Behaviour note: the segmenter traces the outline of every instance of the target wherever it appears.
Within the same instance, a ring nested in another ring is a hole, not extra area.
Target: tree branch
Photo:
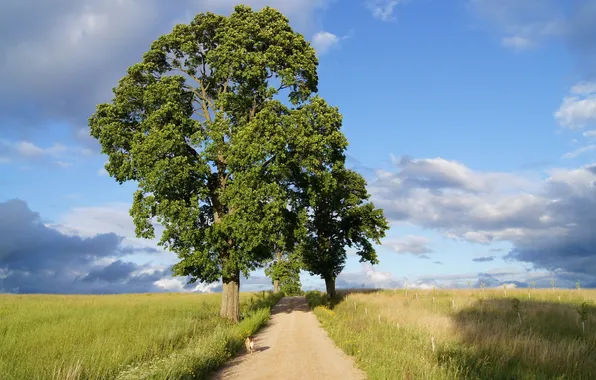
[[[275,154],[272,156],[263,163],[262,168],[263,172],[271,162],[276,158],[277,154]]]

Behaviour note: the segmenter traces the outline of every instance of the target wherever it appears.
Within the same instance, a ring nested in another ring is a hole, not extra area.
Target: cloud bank
[[[126,238],[114,232],[90,233],[89,230],[81,232],[77,228],[65,225],[52,225],[44,224],[40,215],[31,210],[23,200],[11,200],[0,203],[0,283],[0,292],[19,293],[101,294],[110,293],[134,293],[176,291],[191,291],[198,292],[221,291],[221,283],[208,284],[200,283],[188,284],[188,277],[172,277],[171,266],[151,263],[165,253],[146,243],[142,244],[130,237]],[[243,282],[244,290],[270,288],[270,280],[264,276],[256,275]],[[108,208],[102,212],[95,210],[95,214],[103,215],[103,221],[127,220],[117,213],[109,216],[111,210]],[[150,258],[147,263],[140,264],[131,259],[135,254]],[[93,224],[87,220],[86,227],[102,230],[102,220]],[[85,223],[82,217],[75,212],[68,218]],[[120,231],[126,233],[128,225],[120,225]],[[94,215],[90,214],[88,219],[95,220]]]
[[[189,22],[196,13],[207,11],[227,13],[239,2],[224,0],[183,0],[170,3],[157,0],[60,0],[49,2],[41,2],[34,0],[0,2],[0,56],[4,57],[0,62],[0,132],[38,129],[49,123],[67,123],[73,128],[74,136],[92,143],[88,138],[87,118],[93,113],[96,104],[110,100],[112,88],[130,65],[138,61],[153,41],[162,34],[169,32],[176,23]],[[290,18],[294,26],[303,33],[312,29],[315,12],[326,6],[327,0],[248,0],[243,3],[257,9],[267,5],[277,8]]]
[[[375,204],[383,208],[387,217],[396,225],[404,222],[439,231],[448,237],[469,242],[484,244],[501,241],[511,242],[514,248],[505,258],[531,264],[535,268],[555,273],[568,279],[572,277],[585,277],[591,285],[596,285],[596,237],[592,232],[596,217],[596,166],[587,166],[575,169],[552,169],[545,173],[549,177],[532,179],[520,174],[476,171],[460,163],[441,158],[425,159],[414,159],[406,157],[395,161],[395,171],[380,170],[370,187]]]

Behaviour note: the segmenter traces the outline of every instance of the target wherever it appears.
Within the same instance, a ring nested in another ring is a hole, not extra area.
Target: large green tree
[[[105,169],[119,183],[131,181],[138,185],[130,212],[139,237],[154,238],[153,222],[165,227],[159,244],[176,253],[181,260],[174,266],[174,275],[190,276],[190,281],[214,282],[221,279],[224,286],[220,316],[236,321],[239,317],[239,295],[240,277],[272,260],[272,247],[279,239],[279,225],[288,225],[287,215],[297,212],[287,201],[305,192],[297,178],[318,162],[330,160],[330,156],[343,154],[345,136],[340,132],[341,118],[337,110],[316,95],[318,79],[316,70],[318,63],[314,50],[303,37],[292,30],[287,19],[276,10],[266,7],[257,12],[246,6],[237,6],[229,17],[207,13],[198,14],[190,24],[176,25],[172,32],[157,39],[139,63],[132,65],[113,91],[114,96],[111,102],[99,105],[89,120],[91,135],[98,140],[109,159]]]
[[[364,178],[358,173],[345,167],[343,160],[338,160],[329,168],[306,175],[308,184],[305,188],[308,192],[307,200],[309,211],[309,217],[307,223],[307,233],[301,245],[300,250],[305,269],[313,275],[319,275],[325,282],[328,297],[336,297],[336,279],[343,269],[347,258],[346,247],[352,247],[360,258],[360,262],[379,263],[372,241],[380,245],[380,239],[385,236],[385,232],[389,227],[381,209],[376,209],[373,203],[369,201],[369,196]]]

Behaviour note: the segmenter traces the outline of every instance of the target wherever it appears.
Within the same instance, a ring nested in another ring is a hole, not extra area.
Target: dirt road
[[[251,354],[242,354],[231,361],[215,375],[213,379],[231,380],[235,379],[250,380],[299,380],[306,380],[310,379],[319,380],[360,380],[365,379],[364,374],[356,368],[351,358],[338,349],[320,326],[314,314],[310,311],[304,297],[285,297],[273,308],[271,322],[255,337],[255,352]]]

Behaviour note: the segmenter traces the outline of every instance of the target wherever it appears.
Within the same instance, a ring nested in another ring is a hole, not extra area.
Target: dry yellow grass
[[[316,308],[315,312],[336,343],[355,358],[371,379],[486,379],[593,379],[596,373],[596,290],[544,290],[508,289],[506,296],[503,289],[469,290],[443,290],[431,291],[409,290],[407,296],[405,290],[382,291],[364,294],[352,292],[343,298],[333,309],[333,314],[326,312],[324,308]],[[578,309],[583,302],[587,314],[584,334]],[[313,306],[323,301],[319,294],[311,293],[307,296]],[[513,300],[519,299],[519,316]]]

